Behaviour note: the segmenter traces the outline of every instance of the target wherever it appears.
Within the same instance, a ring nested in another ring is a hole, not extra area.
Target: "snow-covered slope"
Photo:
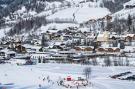
[[[101,8],[99,4],[101,3],[99,2],[83,2],[84,0],[80,0],[76,1],[78,0],[73,0],[74,4],[72,7],[59,11],[56,13],[50,16],[49,15],[49,19],[54,19],[52,20],[57,19],[61,19],[61,20],[65,19],[74,20],[79,23],[81,23],[92,19],[96,19],[101,18],[111,13],[110,12],[107,8]],[[67,1],[72,1],[70,0],[69,0]],[[84,3],[80,3],[82,4],[79,3],[82,2]]]
[[[81,23],[92,19],[96,19],[101,18],[109,14],[110,14],[109,10],[105,8],[96,7],[98,8],[92,7],[76,7],[72,8],[69,8],[58,12],[53,15],[49,16],[49,19],[55,20],[56,19],[64,20],[65,19],[70,20],[74,20],[78,22],[79,23]]]
[[[31,21],[38,21],[42,22],[39,24],[41,24],[38,28],[34,28],[37,23],[29,26],[27,26],[32,28],[29,28],[29,31],[36,29],[36,32],[42,30],[42,32],[47,32],[45,31],[49,29],[43,29],[44,27],[48,27],[53,23],[57,23],[55,25],[53,24],[53,27],[55,27],[63,28],[63,25],[65,28],[65,25],[70,24],[75,24],[79,25],[80,23],[84,23],[90,20],[96,20],[104,17],[109,14],[110,16],[111,12],[110,13],[109,8],[105,7],[104,3],[102,2],[109,2],[115,4],[116,2],[116,0],[64,0],[58,1],[60,0],[55,0],[50,2],[49,0],[30,0],[29,2],[21,3],[12,11],[6,17],[6,15],[1,19],[4,19],[5,23],[4,24],[8,25],[9,28],[4,28],[7,29],[12,28],[12,30],[16,29],[20,30],[24,30],[28,27],[22,27],[23,24],[29,25],[30,24],[29,22],[34,23]],[[122,17],[127,17],[129,13],[133,15],[134,15],[134,12],[135,8],[127,9],[123,8],[122,10],[112,14],[113,17],[124,18]],[[45,18],[49,23],[49,24],[47,23],[43,24],[42,21],[38,20],[40,17]],[[135,0],[131,0],[131,1],[124,4],[123,6],[130,3],[130,4],[134,4]],[[64,23],[61,25],[57,25],[61,23]],[[23,31],[24,33],[22,34],[25,34],[25,31]],[[20,24],[22,26],[19,26]],[[125,0],[128,1],[130,0]],[[17,27],[18,25],[18,28],[15,27]],[[98,28],[97,26],[96,28]],[[21,31],[20,33],[22,33]]]
[[[128,2],[123,5],[125,7],[123,9],[115,13],[113,16],[115,16],[121,19],[123,19],[121,18],[127,19],[128,15],[131,14],[129,15],[134,16],[135,14],[135,0],[132,0]]]
[[[29,20],[34,19],[38,17],[44,17],[51,22],[56,23],[55,26],[54,26],[54,23],[53,26],[54,27],[56,27],[63,28],[68,24],[81,23],[88,21],[92,19],[95,19],[102,18],[107,15],[111,13],[110,12],[107,8],[103,7],[100,7],[100,2],[101,4],[102,0],[98,0],[93,2],[94,1],[84,0],[63,0],[62,2],[56,1],[55,0],[51,2],[38,0],[37,1],[31,0],[31,2],[27,2],[24,4],[19,5],[17,10],[15,10],[12,14],[10,11],[10,14],[2,18],[5,20],[5,24],[8,24],[6,25],[11,26],[10,28],[14,29],[14,26],[17,26],[16,24],[18,24],[18,26],[23,22],[24,19],[26,23],[28,19]],[[44,25],[40,27],[40,30],[42,30],[42,32],[45,32],[47,30],[43,31],[44,29],[41,28],[48,26],[49,28],[50,24],[49,22],[49,27],[47,23],[46,26],[44,26]],[[32,28],[28,30],[30,31],[35,28]],[[59,23],[63,23],[62,25],[58,25]],[[22,25],[19,29],[17,28],[19,30],[21,30]],[[39,29],[37,29],[37,33],[38,31]],[[21,23],[18,22],[22,21]],[[23,29],[25,29],[24,27]]]

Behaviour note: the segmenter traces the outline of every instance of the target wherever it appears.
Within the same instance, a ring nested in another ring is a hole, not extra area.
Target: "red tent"
[[[67,79],[67,81],[71,81],[72,80],[71,76],[68,76]]]

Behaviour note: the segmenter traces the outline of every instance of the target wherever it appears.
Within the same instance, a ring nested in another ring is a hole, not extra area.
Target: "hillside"
[[[130,1],[130,0],[87,0],[42,0],[28,0],[30,1],[24,0],[7,0],[5,7],[2,9],[1,10],[1,17],[0,24],[1,30],[0,30],[3,35],[0,36],[0,38],[1,38],[6,35],[11,35],[11,36],[15,34],[21,34],[26,36],[30,33],[36,32],[40,33],[41,29],[44,32],[48,30],[44,29],[46,30],[42,29],[47,27],[50,28],[57,27],[57,25],[56,24],[60,24],[62,23],[66,25],[66,24],[70,24],[70,26],[80,26],[80,24],[85,23],[90,20],[96,20],[101,19],[108,15],[112,15],[114,19],[116,17],[121,18],[126,15],[127,16],[130,14],[134,15],[134,11],[133,13],[134,8],[126,9],[124,7],[127,3],[134,4],[134,0]],[[101,25],[102,23],[98,21],[97,21],[93,24],[84,24],[84,27],[80,29],[88,29],[87,32],[89,29],[89,27],[92,26],[92,29],[97,29],[101,28]],[[67,26],[64,28],[63,25],[58,25],[59,27],[65,29]],[[1,7],[3,2],[1,0]],[[57,23],[55,24],[55,25],[51,23]],[[96,23],[96,28],[95,26]],[[90,26],[86,26],[87,25],[88,25]]]
[[[121,18],[119,19],[125,18],[126,20],[129,14],[134,17],[135,11],[135,1],[133,0],[130,1],[122,5],[125,7],[123,9],[119,11],[114,14],[115,16]]]

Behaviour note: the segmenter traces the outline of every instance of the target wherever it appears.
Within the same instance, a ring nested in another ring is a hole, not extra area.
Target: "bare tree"
[[[109,57],[110,56],[106,56],[104,62],[106,67],[107,66],[111,66],[111,61]]]
[[[127,57],[126,58],[126,66],[129,66],[129,61]]]
[[[97,59],[92,59],[92,65],[96,66],[97,65],[98,65]]]
[[[90,79],[91,74],[92,70],[91,67],[88,67],[84,68],[83,72],[87,80]]]

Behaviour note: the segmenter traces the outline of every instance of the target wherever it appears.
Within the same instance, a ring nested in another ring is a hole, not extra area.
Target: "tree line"
[[[43,25],[45,25],[49,22],[46,21],[46,17],[34,17],[34,18],[23,20],[21,20],[17,23],[15,25],[8,33],[8,35],[13,36],[11,35],[24,33],[31,31],[32,29],[36,29],[35,30],[42,26]]]

